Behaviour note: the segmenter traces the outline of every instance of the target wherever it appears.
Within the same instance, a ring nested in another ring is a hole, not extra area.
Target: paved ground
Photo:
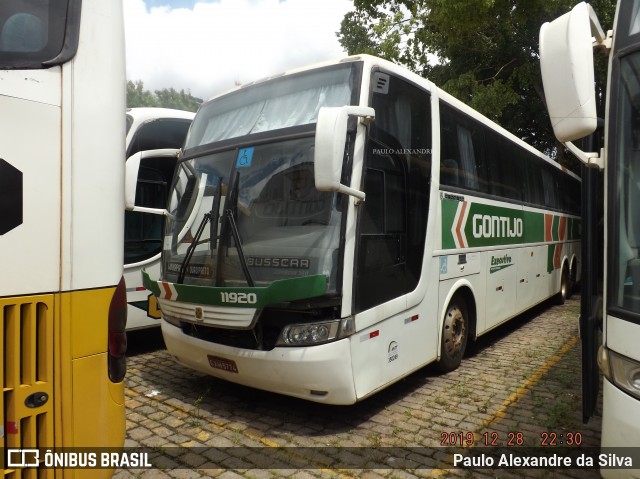
[[[141,352],[130,357],[126,383],[127,417],[127,446],[146,448],[155,469],[118,470],[114,478],[186,478],[219,477],[226,479],[245,477],[264,478],[278,477],[325,478],[498,477],[593,478],[600,477],[595,469],[518,469],[504,465],[487,469],[488,455],[502,449],[484,447],[486,442],[499,446],[513,446],[505,451],[526,457],[538,454],[544,442],[557,444],[543,449],[567,455],[577,447],[566,448],[567,438],[586,447],[598,447],[600,436],[600,417],[585,425],[581,421],[580,345],[577,336],[579,301],[576,297],[562,306],[545,304],[486,335],[473,345],[459,370],[441,376],[428,366],[364,402],[348,407],[326,406],[242,387],[196,373],[175,364],[164,350]],[[463,466],[451,468],[454,453],[468,452],[485,461],[482,467]],[[148,341],[148,334],[130,337],[131,345]],[[462,449],[461,442],[474,444]]]

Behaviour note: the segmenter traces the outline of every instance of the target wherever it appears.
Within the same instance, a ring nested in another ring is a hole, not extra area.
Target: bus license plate
[[[239,373],[237,366],[235,361],[224,358],[218,357],[219,356],[208,355],[208,360],[211,367],[225,371],[235,373]]]

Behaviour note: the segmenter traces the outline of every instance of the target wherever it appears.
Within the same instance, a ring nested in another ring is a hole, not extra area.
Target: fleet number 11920
[[[236,304],[255,304],[257,301],[257,295],[254,293],[232,292],[220,292],[221,296],[221,302],[225,303]]]

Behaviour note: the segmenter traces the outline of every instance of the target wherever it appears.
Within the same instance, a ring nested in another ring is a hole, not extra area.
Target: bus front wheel
[[[455,296],[448,305],[444,320],[441,341],[441,352],[440,359],[437,364],[438,369],[442,372],[448,372],[457,368],[460,364],[466,348],[469,331],[469,323],[468,310],[465,302],[463,298],[459,296]]]

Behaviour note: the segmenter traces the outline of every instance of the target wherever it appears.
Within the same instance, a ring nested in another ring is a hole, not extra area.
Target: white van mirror
[[[599,42],[605,41],[605,35],[591,6],[583,2],[574,7],[570,12],[549,23],[545,23],[540,29],[540,62],[547,107],[556,139],[564,143],[585,137],[595,131],[597,124],[592,43],[592,36]]]
[[[365,193],[359,190],[354,189],[340,183],[341,178],[346,140],[348,119],[350,115],[361,117],[363,122],[371,122],[375,117],[375,112],[373,108],[356,106],[344,106],[342,107],[322,107],[319,112],[316,129],[315,144],[314,172],[316,189],[320,191],[333,191],[348,194],[361,200],[365,200]]]
[[[125,209],[129,211],[141,212],[162,215],[168,215],[167,210],[160,208],[153,208],[138,206],[135,203],[141,162],[155,159],[158,160],[177,160],[179,150],[175,149],[159,149],[153,150],[143,151],[136,153],[127,159],[125,167]]]

